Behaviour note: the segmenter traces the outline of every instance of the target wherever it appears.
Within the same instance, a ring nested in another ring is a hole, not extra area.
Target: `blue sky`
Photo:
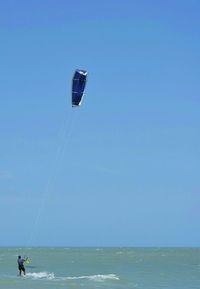
[[[200,241],[199,223],[200,213],[200,192],[199,175],[200,153],[200,115],[199,111],[200,99],[199,77],[200,73],[200,33],[199,1],[144,1],[91,1],[60,1],[16,1],[12,0],[0,2],[0,92],[1,98],[0,115],[0,210],[1,246],[35,246],[39,245],[58,246],[198,246]],[[85,97],[81,108],[71,109],[71,79],[76,68],[87,69],[89,76]]]

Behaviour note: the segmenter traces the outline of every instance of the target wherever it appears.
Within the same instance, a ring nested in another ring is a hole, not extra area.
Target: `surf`
[[[115,274],[101,274],[91,275],[75,276],[71,276],[61,277],[55,276],[55,275],[52,271],[52,273],[47,272],[43,271],[45,272],[36,272],[28,273],[24,276],[22,277],[26,278],[30,278],[35,280],[39,279],[54,280],[58,280],[56,281],[63,280],[61,281],[68,280],[78,280],[83,279],[92,281],[101,282],[108,280],[120,280],[118,276]]]

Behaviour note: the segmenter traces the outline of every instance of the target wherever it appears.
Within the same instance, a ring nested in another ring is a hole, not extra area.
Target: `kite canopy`
[[[84,94],[86,84],[87,76],[87,71],[83,70],[79,70],[77,69],[74,74],[72,81],[72,106],[80,106],[81,104],[82,99]]]

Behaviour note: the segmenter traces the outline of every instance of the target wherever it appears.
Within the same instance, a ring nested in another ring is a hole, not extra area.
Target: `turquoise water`
[[[57,289],[61,288],[70,289],[104,289],[132,289],[136,288],[141,289],[200,289],[200,248],[30,248],[26,249],[20,248],[0,248],[0,288],[5,289],[47,289]],[[25,277],[19,277],[18,274],[16,261],[19,254],[28,256],[31,260],[30,264],[26,266],[27,274]]]

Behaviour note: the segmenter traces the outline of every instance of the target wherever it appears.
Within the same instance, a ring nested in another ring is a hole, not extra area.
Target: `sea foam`
[[[103,274],[99,274],[95,275],[88,275],[84,276],[70,277],[66,277],[66,279],[70,280],[81,279],[85,279],[93,281],[98,281],[113,280],[119,280],[119,277],[117,275],[113,274],[101,275]]]
[[[102,275],[104,274],[90,275],[76,276],[62,277],[58,277],[53,274],[55,273],[43,272],[31,273],[28,273],[23,277],[27,278],[31,278],[35,280],[39,279],[56,280],[54,281],[63,280],[61,281],[68,280],[76,280],[83,279],[92,281],[101,282],[108,280],[120,280],[118,276],[114,274],[110,274]]]
[[[24,276],[26,277],[30,277],[34,279],[46,279],[51,280],[55,278],[54,273],[42,272],[38,272],[36,273],[28,273]]]

